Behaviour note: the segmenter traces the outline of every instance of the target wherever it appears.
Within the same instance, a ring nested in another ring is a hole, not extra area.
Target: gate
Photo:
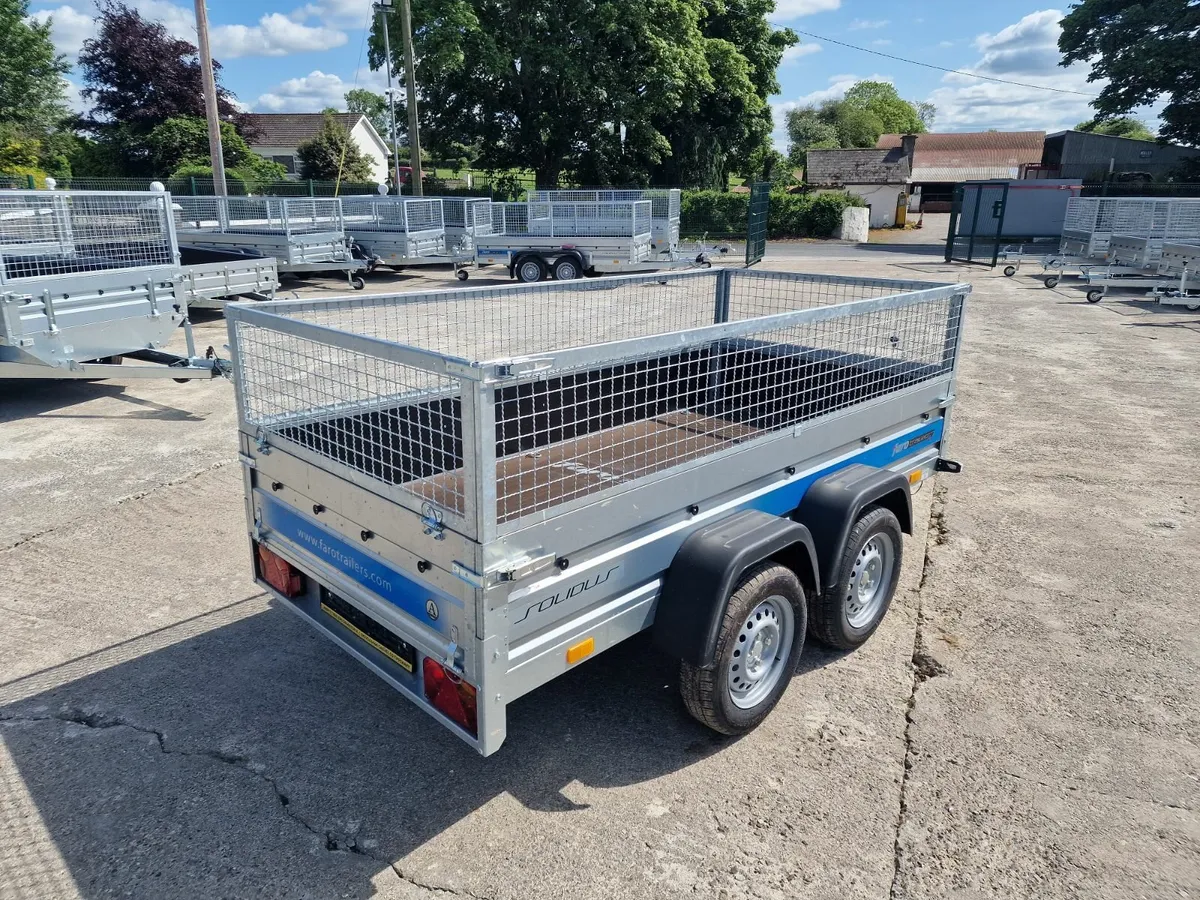
[[[968,182],[955,187],[945,251],[945,261],[973,263],[991,266],[996,266],[1002,244],[1003,227],[1009,187],[1006,181],[990,182]]]
[[[750,266],[764,259],[767,235],[770,183],[765,181],[752,184],[749,202],[745,265]]]

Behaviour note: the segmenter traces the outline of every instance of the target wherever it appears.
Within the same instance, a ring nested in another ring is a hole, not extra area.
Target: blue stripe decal
[[[944,418],[938,418],[902,434],[887,443],[868,448],[853,456],[839,461],[757,498],[750,502],[747,507],[780,516],[788,515],[797,508],[808,489],[816,480],[853,464],[859,464],[877,468],[888,468],[898,460],[926,450],[940,442],[944,425]]]
[[[461,600],[415,582],[386,563],[377,555],[354,546],[315,521],[300,514],[264,493],[256,492],[265,527],[316,558],[326,563],[414,618],[436,628],[437,624],[430,621],[426,607],[427,601],[434,598],[439,605],[444,601],[462,607]]]

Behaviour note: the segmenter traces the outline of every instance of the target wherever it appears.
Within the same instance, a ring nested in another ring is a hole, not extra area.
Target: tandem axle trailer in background
[[[168,377],[183,380],[224,375],[224,364],[210,347],[203,357],[196,353],[187,311],[194,286],[180,264],[169,195],[162,192],[0,191],[0,378],[65,378],[82,379]],[[186,355],[171,353],[164,349],[182,325],[185,335]],[[137,360],[151,365],[123,365],[123,360]]]
[[[482,754],[494,753],[505,739],[507,704],[638,632],[650,629],[659,648],[680,660],[683,701],[694,716],[723,734],[748,731],[767,716],[792,678],[807,631],[832,646],[850,650],[866,641],[881,622],[899,581],[904,535],[914,529],[909,492],[935,471],[959,468],[944,457],[968,286],[717,269],[510,287],[231,306],[226,313],[234,359],[249,546],[260,586]]]
[[[672,257],[680,248],[681,201],[682,193],[680,189],[628,189],[609,188],[601,189],[531,190],[526,198],[530,201],[584,202],[624,202],[647,200],[651,202],[651,248],[654,256],[666,258]]]
[[[341,200],[337,198],[213,197],[174,197],[179,239],[182,244],[193,247],[243,253],[255,257],[275,257],[279,274],[333,271],[344,271],[352,287],[362,289],[366,284],[358,274],[369,267],[369,259],[356,258],[345,234]]]
[[[347,237],[357,245],[367,257],[398,270],[409,266],[452,265],[456,270],[472,261],[473,253],[449,250],[444,219],[444,205],[441,199],[367,195],[341,198]]]

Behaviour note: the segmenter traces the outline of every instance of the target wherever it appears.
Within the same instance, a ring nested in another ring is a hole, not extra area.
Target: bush
[[[211,165],[185,164],[172,173],[166,183],[167,191],[184,196],[193,195],[193,179],[195,179],[195,194],[213,194],[213,174]],[[226,170],[226,186],[228,195],[247,195],[250,191],[246,180],[237,170]]]
[[[33,177],[34,189],[42,189],[46,187],[45,181],[47,173],[34,167],[28,166],[5,166],[0,168],[0,186],[11,186],[17,189],[29,189],[29,176]]]
[[[842,210],[848,206],[863,206],[861,199],[843,193],[793,194],[776,191],[771,193],[768,214],[768,239],[805,237],[830,238],[841,223]],[[686,236],[697,237],[706,233],[711,237],[745,235],[749,210],[749,194],[717,191],[684,191],[681,205],[681,230]]]

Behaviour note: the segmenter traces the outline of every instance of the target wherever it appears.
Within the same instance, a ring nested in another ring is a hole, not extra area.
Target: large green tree
[[[796,39],[790,31],[774,34],[764,20],[773,0],[567,0],[413,0],[413,18],[424,142],[436,152],[455,141],[481,148],[476,165],[490,169],[533,168],[540,185],[554,185],[565,171],[582,181],[609,182],[645,181],[654,173],[675,180],[719,180],[729,168],[731,156],[762,141],[771,128],[765,97],[777,87],[774,71],[783,50]],[[371,41],[371,65],[382,65],[382,39],[377,23]],[[398,31],[392,35],[393,65],[404,71]]]
[[[386,97],[363,88],[354,88],[344,94],[347,112],[365,115],[379,134],[390,147],[391,124]],[[402,103],[397,105],[396,114],[396,126],[402,139],[406,136],[405,107]]]
[[[41,132],[54,126],[67,115],[63,76],[71,69],[64,57],[56,52],[50,37],[51,25],[50,20],[40,23],[28,18],[28,0],[0,0],[0,123]]]
[[[1084,0],[1074,5],[1062,21],[1059,42],[1064,67],[1079,62],[1091,63],[1090,81],[1106,81],[1093,105],[1101,119],[1117,116],[1166,97],[1167,102],[1161,114],[1163,126],[1158,137],[1191,145],[1200,145],[1200,35],[1200,4],[1193,0]]]
[[[861,81],[850,87],[842,99],[827,100],[819,106],[806,106],[789,111],[786,118],[790,157],[799,165],[804,154],[809,149],[860,148],[874,147],[882,133],[922,134],[932,122],[936,111],[931,103],[907,101],[901,98],[893,85],[883,82]]]
[[[845,108],[868,114],[879,122],[883,129],[880,133],[916,134],[926,132],[926,124],[917,105],[901,98],[894,85],[886,82],[870,81],[859,81],[848,89],[842,102]],[[929,116],[932,117],[932,105],[921,104]],[[875,145],[872,139],[870,146]]]

